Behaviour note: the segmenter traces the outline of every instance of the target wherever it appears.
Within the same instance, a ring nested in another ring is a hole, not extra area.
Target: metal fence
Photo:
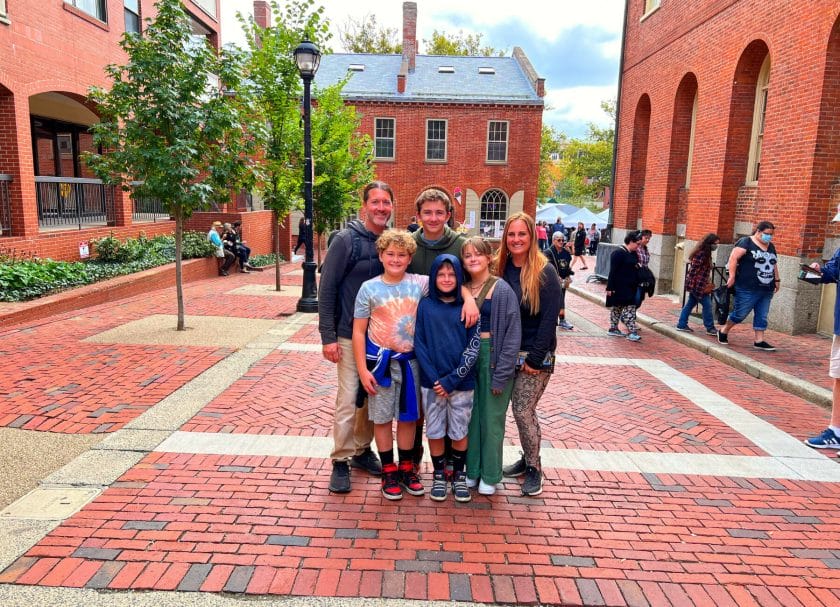
[[[96,179],[35,176],[39,224],[41,228],[76,226],[80,229],[91,226],[113,224],[115,216],[114,199],[114,188]]]
[[[132,218],[134,222],[145,222],[168,221],[172,218],[165,205],[160,199],[143,195],[137,193],[137,188],[143,182],[131,182],[132,191],[131,195],[132,201]]]
[[[6,174],[0,174],[0,236],[10,236],[12,227],[11,216],[10,184],[12,177]]]

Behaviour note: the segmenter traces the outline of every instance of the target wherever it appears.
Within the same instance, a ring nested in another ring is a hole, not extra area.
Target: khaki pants
[[[341,349],[341,359],[337,365],[338,385],[333,433],[334,443],[334,448],[331,454],[332,461],[345,461],[369,448],[373,437],[373,423],[368,420],[367,404],[362,408],[356,408],[356,398],[357,390],[361,389],[352,350],[352,343],[350,339],[338,337],[338,343]]]

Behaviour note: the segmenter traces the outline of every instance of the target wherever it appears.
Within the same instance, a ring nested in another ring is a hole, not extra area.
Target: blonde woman
[[[514,369],[521,340],[519,301],[508,284],[491,274],[491,265],[493,254],[491,246],[478,235],[466,240],[461,250],[462,263],[470,278],[465,284],[479,305],[480,321],[480,345],[472,414],[469,425],[467,459],[467,485],[473,487],[478,486],[478,494],[489,495],[495,493],[497,484],[502,480],[502,457],[506,415],[513,384]]]
[[[540,457],[541,432],[536,411],[537,404],[547,385],[553,370],[556,335],[555,323],[558,316],[561,288],[558,274],[538,248],[534,220],[527,213],[513,213],[507,220],[496,259],[496,275],[504,279],[514,291],[520,303],[521,337],[519,358],[522,360],[515,373],[511,400],[524,457],[503,469],[504,475],[510,477],[525,476],[522,488],[523,495],[532,496],[542,493],[542,477]]]

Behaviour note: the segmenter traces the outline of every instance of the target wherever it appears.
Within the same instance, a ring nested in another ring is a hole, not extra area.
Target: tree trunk
[[[280,223],[277,211],[273,211],[275,232],[275,279],[276,283],[275,287],[278,292],[282,290],[280,263]]]
[[[177,204],[174,209],[175,223],[175,273],[176,287],[177,309],[177,331],[185,331],[185,315],[182,276],[182,249],[183,227],[183,209]]]

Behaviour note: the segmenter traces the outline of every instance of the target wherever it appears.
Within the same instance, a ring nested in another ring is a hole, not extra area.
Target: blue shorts
[[[767,318],[773,294],[773,290],[749,290],[735,289],[733,308],[729,316],[728,320],[736,324],[741,323],[752,310],[754,312],[753,327],[756,330],[762,331],[767,329]]]

